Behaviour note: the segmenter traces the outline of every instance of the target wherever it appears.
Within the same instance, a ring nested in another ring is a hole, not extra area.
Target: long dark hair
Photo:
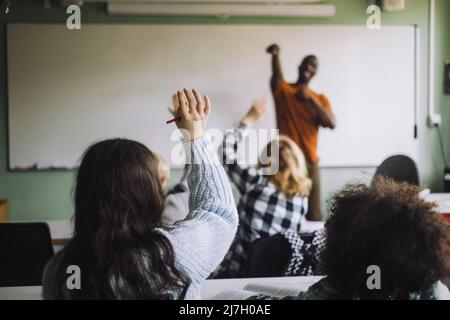
[[[113,139],[99,142],[88,148],[83,157],[77,176],[75,198],[74,237],[61,252],[61,261],[55,282],[56,290],[62,293],[66,285],[66,268],[70,265],[79,265],[81,272],[81,290],[71,290],[70,294],[72,299],[175,299],[184,298],[190,281],[188,277],[176,267],[173,247],[167,238],[155,229],[160,226],[164,202],[163,191],[159,180],[157,156],[140,143],[123,139]]]

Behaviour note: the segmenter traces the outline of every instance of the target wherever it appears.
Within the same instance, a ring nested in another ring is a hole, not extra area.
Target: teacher
[[[299,76],[296,83],[287,83],[283,77],[279,55],[280,49],[278,45],[274,44],[267,47],[267,52],[272,55],[272,68],[273,72],[271,80],[271,88],[275,103],[277,124],[280,134],[287,135],[297,143],[303,152],[308,163],[309,174],[313,184],[309,198],[307,218],[310,220],[317,221],[321,220],[320,199],[320,177],[318,164],[319,160],[317,153],[318,135],[319,127],[335,129],[336,121],[329,100],[322,94],[317,94],[309,88],[309,82],[316,75],[318,68],[318,60],[316,56],[310,55],[305,57],[299,67]]]

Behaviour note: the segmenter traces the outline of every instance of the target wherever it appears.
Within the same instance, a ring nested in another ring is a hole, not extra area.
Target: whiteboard
[[[319,72],[310,85],[312,89],[328,97],[336,114],[337,126],[335,130],[320,129],[319,154],[322,166],[376,166],[389,155],[401,153],[417,159],[418,145],[413,135],[415,110],[414,103],[415,49],[414,26],[384,27],[380,30],[369,30],[365,26],[245,25],[177,25],[83,24],[81,30],[67,30],[63,24],[10,24],[7,29],[9,125],[9,168],[23,168],[37,163],[39,168],[54,167],[76,167],[82,153],[91,143],[105,138],[122,137],[138,140],[170,160],[173,165],[179,165],[175,150],[178,144],[174,134],[174,125],[164,124],[170,117],[167,111],[173,92],[180,88],[197,88],[209,95],[213,105],[208,127],[223,130],[231,127],[246,111],[253,99],[265,95],[269,96],[270,106],[268,112],[258,124],[258,128],[275,128],[275,114],[269,84],[271,73],[270,56],[264,51],[270,43],[279,43],[285,80],[297,81],[297,68],[303,56],[312,53],[319,57]]]

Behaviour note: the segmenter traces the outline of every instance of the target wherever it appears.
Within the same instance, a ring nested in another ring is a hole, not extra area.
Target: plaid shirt
[[[239,124],[235,129],[226,131],[222,149],[222,162],[229,177],[236,186],[241,194],[238,208],[240,224],[235,239],[222,263],[211,277],[216,278],[243,277],[248,253],[251,243],[259,238],[290,230],[300,232],[302,216],[306,214],[308,199],[300,196],[288,197],[277,189],[262,172],[254,167],[242,166],[239,160],[239,149],[244,139],[247,129],[245,125]]]
[[[312,233],[310,241],[304,241],[297,232],[289,231],[282,234],[287,239],[291,246],[291,256],[283,276],[308,276],[321,275],[323,274],[322,267],[322,256],[325,249],[326,241],[326,234],[325,229],[321,229]]]

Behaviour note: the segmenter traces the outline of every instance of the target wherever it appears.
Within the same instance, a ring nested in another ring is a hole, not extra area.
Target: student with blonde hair
[[[293,140],[287,136],[283,135],[279,135],[264,148],[258,161],[257,168],[273,167],[275,162],[279,171],[273,175],[269,176],[269,180],[276,186],[278,190],[290,197],[298,195],[305,196],[309,195],[311,187],[311,181],[308,177],[306,162],[303,153]],[[261,158],[266,156],[268,156],[268,165],[261,164]],[[271,151],[275,147],[277,151],[275,156],[271,156]]]
[[[237,234],[231,247],[222,263],[212,276],[214,278],[244,277],[249,248],[252,242],[261,237],[268,236],[289,230],[299,232],[302,219],[308,211],[308,197],[311,187],[311,181],[308,177],[305,158],[297,145],[289,138],[285,136],[280,136],[271,141],[262,152],[259,158],[257,166],[242,165],[238,155],[249,126],[253,125],[264,113],[266,109],[266,99],[264,98],[253,103],[250,109],[234,129],[226,133],[221,150],[223,164],[226,172],[241,194],[238,208],[240,223]]]

